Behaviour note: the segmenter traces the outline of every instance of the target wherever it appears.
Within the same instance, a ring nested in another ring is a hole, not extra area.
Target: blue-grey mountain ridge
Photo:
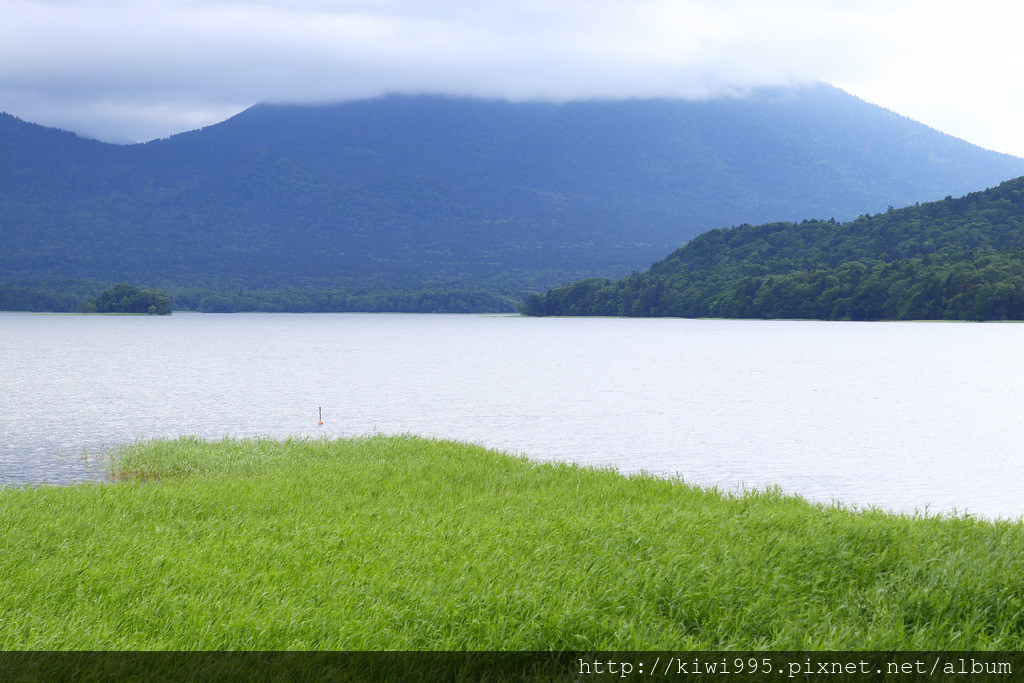
[[[116,282],[162,288],[179,306],[207,310],[512,310],[519,298],[582,278],[615,278],[643,268],[705,231],[739,224],[835,218],[839,221],[990,187],[1024,174],[1024,159],[984,150],[825,85],[760,91],[741,96],[701,101],[659,100],[512,102],[426,95],[403,95],[317,106],[259,104],[217,125],[142,144],[113,146],[0,114],[0,308],[68,308]]]

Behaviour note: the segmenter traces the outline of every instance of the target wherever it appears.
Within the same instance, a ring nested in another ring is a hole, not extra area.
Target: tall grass
[[[1024,648],[1024,524],[902,515],[820,506],[772,491],[733,495],[650,476],[631,476],[565,464],[540,464],[470,445],[408,437],[370,437],[347,440],[227,440],[211,443],[191,438],[140,444],[117,452],[110,467],[123,479],[115,483],[5,489],[0,498],[0,644],[4,649],[345,650],[633,650],[698,649],[1016,650]]]

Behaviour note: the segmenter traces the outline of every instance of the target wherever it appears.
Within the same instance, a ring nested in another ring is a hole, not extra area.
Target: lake
[[[1024,453],[1020,447],[1024,397],[1024,326],[1019,324],[909,323],[586,318],[526,318],[515,316],[370,314],[176,314],[166,317],[0,313],[0,484],[67,483],[105,477],[95,455],[114,445],[157,437],[348,436],[381,433],[412,433],[474,442],[541,460],[558,460],[677,476],[691,482],[728,489],[775,486],[812,500],[903,511],[959,512],[994,518],[1024,516]]]

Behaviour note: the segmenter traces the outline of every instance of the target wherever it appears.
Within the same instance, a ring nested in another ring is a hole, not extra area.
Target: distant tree
[[[172,311],[171,300],[162,291],[150,289],[142,290],[134,286],[122,283],[104,292],[94,299],[83,306],[84,312],[113,313],[136,313],[156,315],[169,315]]]

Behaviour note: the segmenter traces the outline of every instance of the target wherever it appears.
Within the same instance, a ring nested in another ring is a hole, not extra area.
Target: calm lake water
[[[151,437],[343,436],[403,432],[471,441],[541,460],[559,460],[681,476],[687,481],[724,488],[777,486],[813,500],[907,511],[951,512],[1014,518],[1024,515],[1024,453],[1020,447],[1024,406],[1024,324],[994,324],[522,318],[516,316],[414,315],[175,314],[169,317],[97,316],[0,313],[0,484],[63,483],[105,477],[82,453]],[[321,405],[325,425],[316,425]]]

